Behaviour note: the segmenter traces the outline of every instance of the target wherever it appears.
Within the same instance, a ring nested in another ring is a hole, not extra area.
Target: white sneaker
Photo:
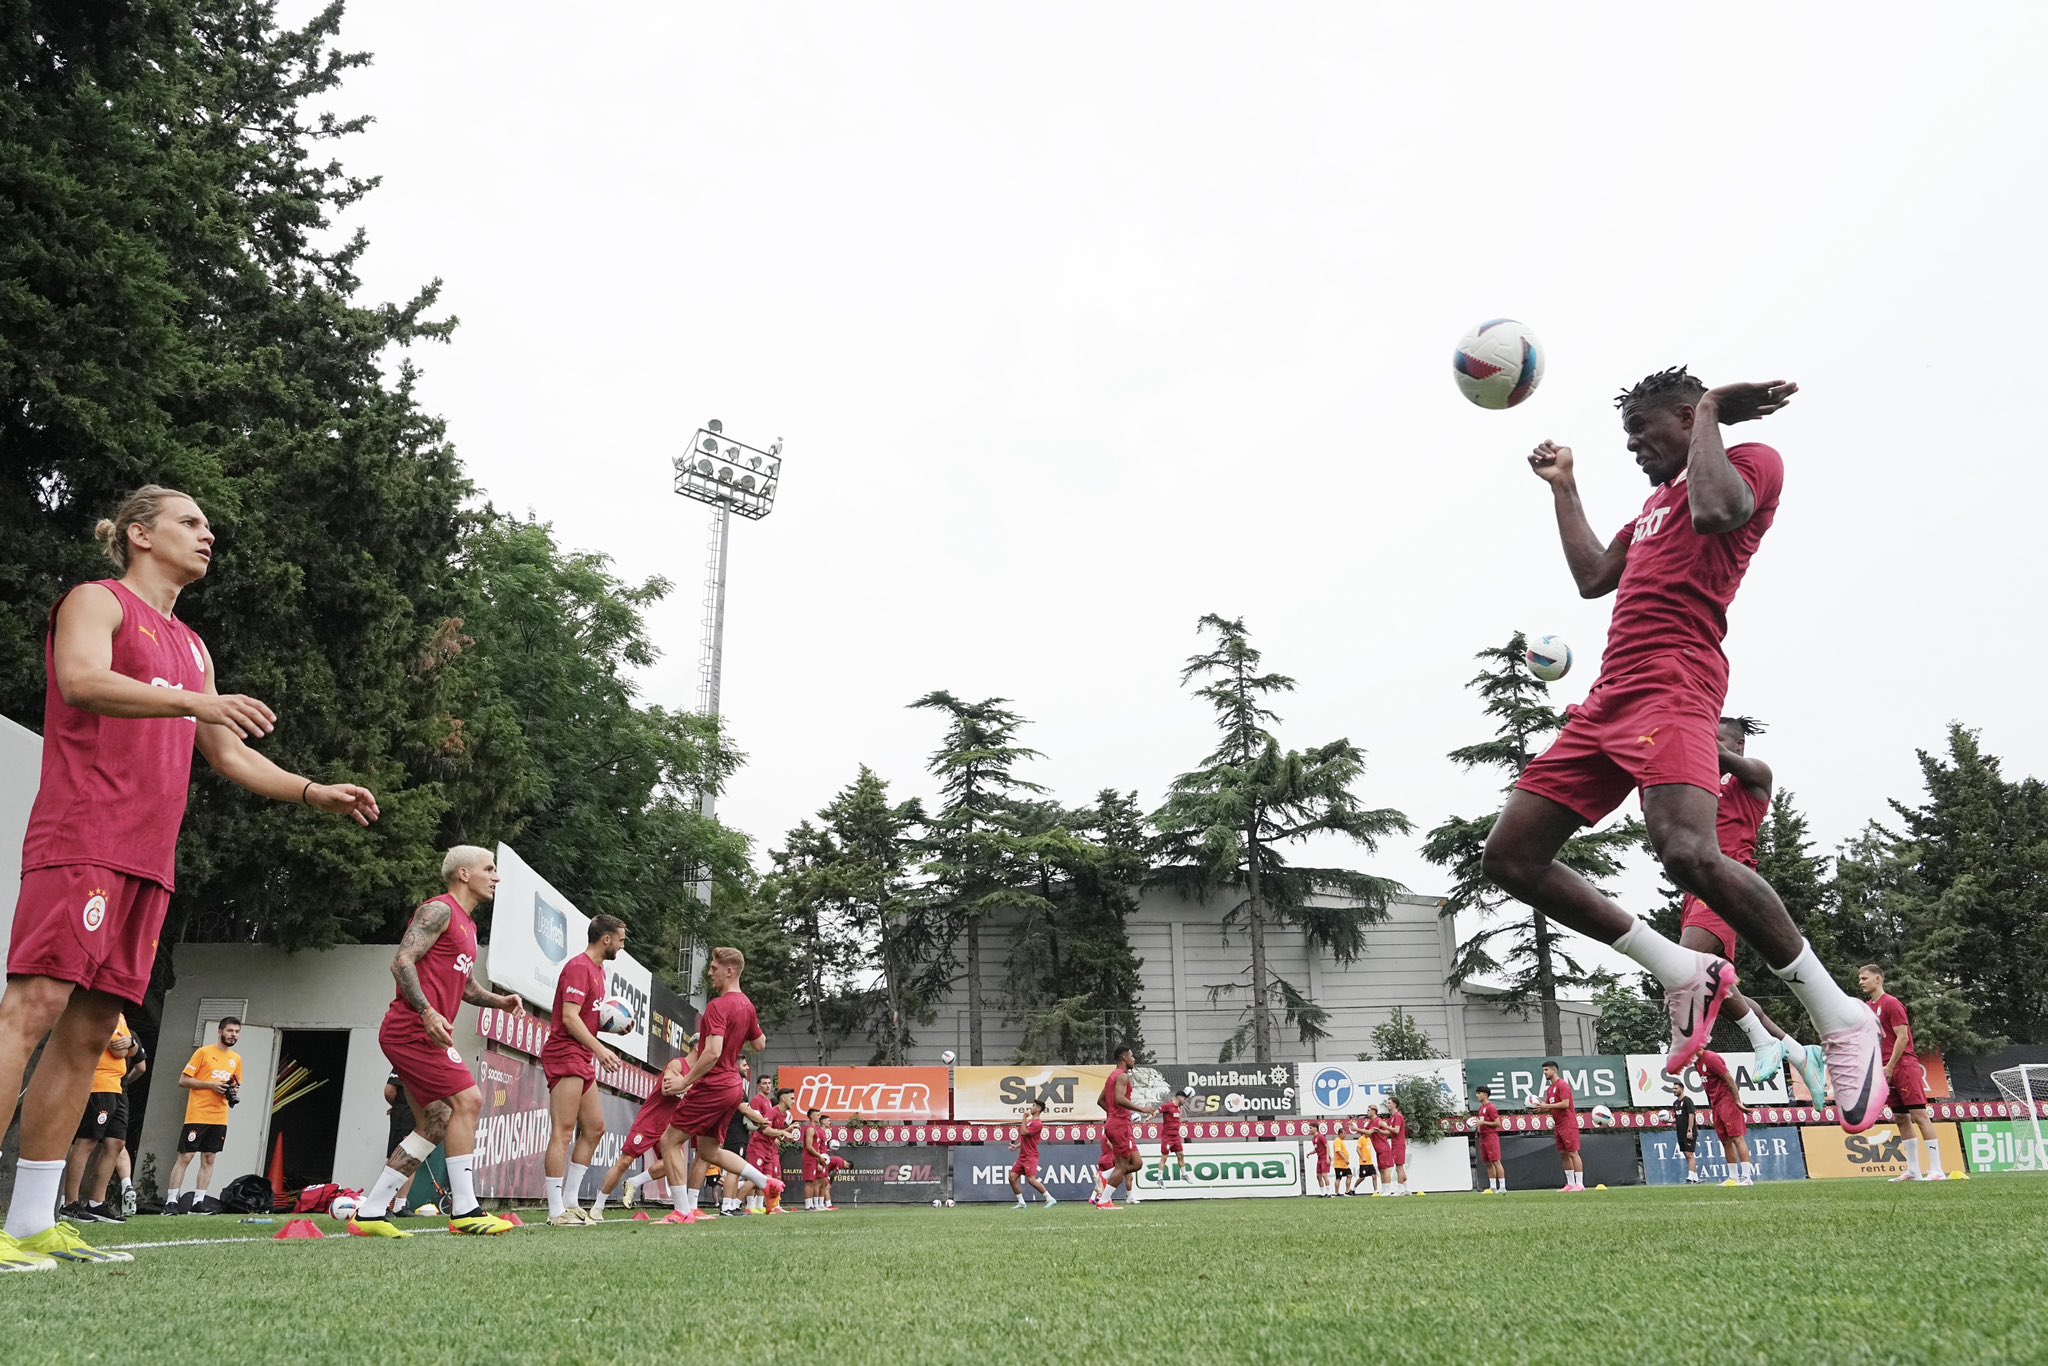
[[[1048,1194],[1043,1202],[1043,1207],[1048,1209],[1060,1203],[1057,1199]]]

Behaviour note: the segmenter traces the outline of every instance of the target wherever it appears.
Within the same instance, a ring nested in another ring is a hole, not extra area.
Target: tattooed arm
[[[467,1003],[485,1007],[493,1007],[515,1014],[523,1014],[523,999],[516,993],[495,993],[472,978],[465,982],[463,999]]]
[[[418,975],[417,963],[433,946],[453,922],[449,905],[437,898],[418,906],[405,932],[391,968],[400,997],[418,1013],[429,1037],[443,1047],[453,1046],[452,1024],[426,1000]]]

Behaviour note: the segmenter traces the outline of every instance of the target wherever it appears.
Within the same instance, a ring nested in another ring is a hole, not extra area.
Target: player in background
[[[740,987],[745,958],[737,948],[722,945],[714,950],[708,971],[714,995],[699,1020],[699,1046],[681,1077],[663,1077],[663,1090],[684,1097],[663,1138],[663,1159],[669,1171],[685,1170],[685,1145],[694,1146],[696,1155],[710,1165],[762,1187],[769,1194],[779,1194],[783,1186],[779,1177],[769,1176],[720,1144],[738,1111],[747,1110],[745,1085],[738,1068],[742,1049],[758,1053],[767,1047],[754,1007]],[[663,1223],[697,1223],[697,1191],[686,1184],[676,1196],[674,1210]]]
[[[493,994],[474,979],[479,943],[473,912],[494,897],[499,878],[493,851],[475,846],[455,846],[445,853],[441,869],[446,891],[416,906],[391,965],[396,991],[379,1029],[379,1045],[401,1081],[416,1127],[398,1144],[364,1196],[347,1230],[356,1237],[411,1238],[389,1221],[390,1202],[409,1186],[414,1172],[436,1147],[445,1145],[450,1233],[474,1236],[501,1235],[516,1226],[483,1211],[474,1189],[475,1143],[482,1093],[454,1041],[454,1022],[464,1002],[522,1015],[524,1006],[517,993]]]
[[[46,681],[40,779],[22,845],[20,894],[13,923],[0,1018],[0,1134],[11,1129],[18,1103],[22,1122],[13,1190],[0,1246],[0,1271],[48,1271],[58,1262],[128,1262],[129,1253],[94,1251],[57,1212],[67,1157],[100,1059],[124,1006],[143,1002],[169,900],[195,748],[219,775],[258,795],[372,822],[379,813],[372,793],[352,784],[323,784],[284,770],[244,743],[271,733],[277,716],[257,698],[218,693],[216,670],[202,640],[174,614],[180,594],[209,571],[215,537],[197,502],[175,490],[148,484],[129,495],[93,533],[122,577],[75,586],[53,606],[45,647]],[[28,1063],[40,1046],[41,1057],[24,1095]]]
[[[1105,1116],[1102,1141],[1104,1156],[1113,1159],[1111,1167],[1099,1170],[1096,1193],[1090,1200],[1097,1209],[1115,1210],[1114,1195],[1117,1188],[1128,1182],[1127,1203],[1141,1203],[1135,1176],[1142,1166],[1133,1129],[1133,1115],[1155,1115],[1156,1107],[1141,1106],[1134,1099],[1130,1069],[1136,1065],[1135,1050],[1127,1043],[1118,1046],[1113,1054],[1113,1068],[1098,1099]]]
[[[1684,1157],[1687,1165],[1686,1184],[1700,1184],[1700,1179],[1696,1149],[1698,1131],[1697,1108],[1681,1078],[1667,1077],[1667,1088],[1674,1093],[1673,1114],[1674,1135],[1679,1150]]]
[[[119,1203],[109,1206],[104,1198],[109,1177],[118,1164],[118,1155],[124,1155],[127,1130],[127,1076],[132,1068],[140,1068],[140,1046],[122,1014],[94,1073],[88,1102],[67,1161],[61,1218],[77,1222],[124,1223],[127,1215]],[[89,1199],[84,1192],[89,1183],[94,1190]]]
[[[586,950],[571,957],[559,971],[552,1009],[551,1031],[539,1055],[549,1093],[551,1134],[544,1160],[544,1184],[551,1227],[576,1227],[598,1222],[581,1208],[581,1192],[586,1168],[604,1132],[602,1093],[597,1086],[598,1067],[616,1071],[618,1056],[597,1037],[603,1029],[599,1005],[606,995],[606,967],[624,948],[628,931],[622,919],[602,913],[589,921]]]
[[[1930,1114],[1925,1071],[1916,1054],[1908,1014],[1901,1000],[1885,991],[1885,974],[1874,964],[1864,964],[1858,971],[1859,986],[1869,999],[1871,1012],[1882,1030],[1885,1059],[1883,1065],[1892,1096],[1892,1105],[1900,1117],[1898,1128],[1909,1169],[1894,1182],[1919,1178],[1932,1181],[1945,1180],[1938,1141]],[[1923,1152],[1927,1161],[1924,1176],[1922,1170]],[[1910,1134],[1919,1134],[1917,1142]]]
[[[1555,856],[1581,826],[1595,824],[1637,790],[1653,847],[1672,882],[1716,909],[1797,994],[1820,1031],[1845,1130],[1861,1132],[1877,1120],[1887,1100],[1874,1020],[1829,977],[1767,881],[1721,852],[1715,835],[1720,779],[1716,730],[1727,688],[1726,612],[1778,507],[1784,464],[1775,449],[1756,443],[1725,447],[1720,428],[1777,413],[1797,390],[1788,382],[1736,383],[1709,390],[1681,368],[1649,376],[1618,399],[1628,448],[1654,488],[1643,508],[1610,542],[1595,533],[1578,495],[1570,449],[1546,440],[1528,457],[1534,473],[1550,486],[1565,559],[1583,597],[1618,593],[1599,674],[1586,701],[1567,709],[1567,723],[1547,751],[1526,766],[1489,835],[1482,865],[1489,879],[1516,898],[1634,960],[1662,982],[1674,1030],[1666,1070],[1679,1071],[1706,1043],[1736,974],[1725,958],[1676,945],[1600,893]]]
[[[1170,1097],[1159,1107],[1161,1172],[1164,1178],[1177,1181],[1184,1178],[1186,1163],[1181,1101],[1193,1097],[1195,1089],[1188,1085],[1179,1095]],[[1173,1162],[1169,1174],[1169,1158]]]
[[[1373,1196],[1391,1196],[1392,1164],[1391,1128],[1382,1116],[1378,1104],[1369,1106],[1361,1127],[1371,1146],[1377,1178],[1373,1192]]]
[[[1044,1207],[1049,1209],[1058,1203],[1038,1175],[1045,1103],[1042,1098],[1034,1097],[1027,1104],[1020,1128],[1018,1140],[1011,1145],[1019,1154],[1009,1174],[1009,1183],[1016,1197],[1013,1208],[1020,1209],[1028,1207],[1023,1185],[1028,1184],[1041,1195]]]
[[[662,1179],[665,1169],[657,1155],[644,1172],[630,1177],[627,1172],[635,1162],[658,1149],[662,1135],[669,1126],[679,1101],[658,1085],[643,1102],[630,1125],[619,1156],[603,1178],[590,1211],[590,1222],[603,1222],[603,1210],[611,1194],[626,1186],[621,1205],[630,1209],[640,1186],[653,1179]],[[683,1058],[675,1058],[667,1064],[662,1074],[663,1082],[672,1075],[679,1079],[686,1067]]]
[[[1390,1093],[1386,1101],[1388,1113],[1385,1121],[1388,1137],[1388,1156],[1393,1166],[1384,1173],[1383,1179],[1395,1182],[1394,1194],[1400,1196],[1411,1195],[1406,1169],[1408,1137],[1407,1121],[1396,1096]]]
[[[1333,1129],[1328,1138],[1330,1157],[1334,1172],[1334,1191],[1337,1196],[1348,1196],[1354,1193],[1351,1158],[1352,1144],[1348,1141],[1344,1126],[1340,1124]]]
[[[1478,1139],[1478,1157],[1485,1170],[1487,1185],[1485,1193],[1504,1195],[1507,1189],[1501,1146],[1501,1118],[1491,1096],[1490,1088],[1480,1086],[1475,1093],[1480,1103],[1473,1122]]]
[[[1546,1087],[1540,1099],[1532,1099],[1527,1108],[1533,1112],[1552,1115],[1554,1121],[1553,1140],[1560,1154],[1564,1171],[1564,1191],[1583,1192],[1584,1186],[1579,1122],[1575,1107],[1575,1095],[1571,1085],[1562,1075],[1559,1065],[1553,1061],[1547,1061],[1542,1065]]]
[[[1702,1051],[1697,1060],[1715,1132],[1724,1149],[1724,1161],[1730,1174],[1721,1184],[1725,1186],[1749,1186],[1754,1184],[1754,1171],[1746,1139],[1747,1123],[1733,1074],[1719,1054],[1709,1049]]]
[[[1352,1195],[1378,1195],[1381,1191],[1381,1177],[1376,1148],[1370,1138],[1362,1133],[1359,1122],[1347,1118],[1343,1123],[1343,1131],[1351,1137],[1355,1155]]]
[[[1335,1186],[1332,1146],[1333,1139],[1328,1122],[1319,1122],[1312,1127],[1312,1146],[1316,1167],[1316,1183],[1318,1188],[1315,1194],[1321,1197],[1330,1197],[1338,1193]]]
[[[808,1115],[809,1123],[801,1130],[803,1173],[806,1189],[806,1209],[813,1212],[830,1212],[832,1208],[828,1194],[831,1154],[827,1148],[828,1136],[822,1110],[814,1109]]]
[[[1716,839],[1722,854],[1754,871],[1757,867],[1756,848],[1761,825],[1770,810],[1774,775],[1764,762],[1746,756],[1746,739],[1762,732],[1765,726],[1751,717],[1720,717],[1718,724],[1718,761],[1722,778],[1716,816]],[[1817,1045],[1801,1044],[1736,987],[1731,987],[1722,1011],[1738,1025],[1756,1052],[1755,1078],[1761,1082],[1773,1081],[1788,1060],[1800,1073],[1816,1106],[1825,1098],[1824,1051]],[[1680,946],[1734,961],[1736,937],[1728,922],[1698,897],[1687,892],[1682,903]]]
[[[755,1108],[752,1098],[753,1074],[750,1059],[741,1057],[738,1068],[743,1089],[749,1094],[749,1101],[735,1112],[725,1132],[723,1146],[727,1151],[745,1156],[750,1163],[754,1136],[766,1117],[765,1112]],[[700,1169],[708,1179],[704,1184],[699,1209],[703,1208],[703,1200],[716,1194],[720,1216],[742,1216],[744,1212],[743,1196],[750,1188],[749,1184],[718,1168],[700,1162]]]
[[[752,1126],[746,1151],[747,1160],[760,1170],[780,1176],[782,1167],[781,1142],[795,1137],[789,1118],[780,1105],[780,1096],[791,1094],[788,1088],[777,1091],[771,1074],[764,1069],[752,1107],[762,1122]],[[738,1187],[738,1205],[749,1212],[764,1214],[772,1212],[767,1195],[743,1181]]]
[[[178,1086],[186,1092],[186,1107],[164,1209],[165,1214],[208,1213],[206,1192],[211,1188],[215,1158],[223,1149],[232,1107],[239,1103],[239,1089],[243,1081],[242,1058],[235,1048],[243,1022],[230,1015],[217,1022],[217,1042],[196,1049],[178,1079]],[[196,1175],[188,1186],[187,1175],[196,1154],[198,1159]]]

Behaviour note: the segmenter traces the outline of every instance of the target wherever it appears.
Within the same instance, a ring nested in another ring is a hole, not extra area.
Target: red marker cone
[[[504,1221],[516,1227],[525,1227],[523,1221],[516,1212],[509,1211],[500,1216]]]
[[[294,1219],[287,1222],[283,1228],[274,1236],[274,1240],[282,1240],[321,1239],[325,1236],[311,1219]]]
[[[650,1216],[644,1211],[634,1213],[632,1222],[651,1222]]]

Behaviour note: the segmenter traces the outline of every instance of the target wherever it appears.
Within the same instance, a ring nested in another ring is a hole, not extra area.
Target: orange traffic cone
[[[275,1201],[275,1208],[283,1209],[285,1193],[284,1140],[283,1134],[279,1132],[276,1136],[268,1174],[269,1180]]]
[[[283,1228],[274,1236],[274,1240],[319,1240],[325,1236],[311,1219],[294,1219],[287,1222]]]

